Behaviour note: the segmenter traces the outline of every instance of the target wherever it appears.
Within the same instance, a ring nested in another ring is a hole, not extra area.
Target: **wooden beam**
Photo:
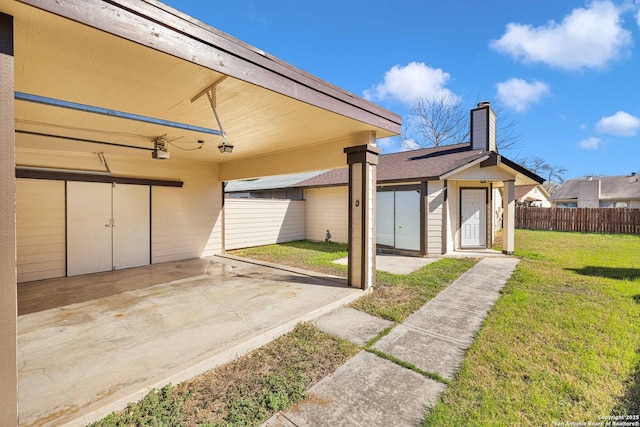
[[[18,426],[17,326],[17,286],[16,263],[16,209],[14,168],[15,164],[15,119],[13,94],[14,90],[13,16],[0,13],[0,344],[0,426]]]
[[[263,155],[233,161],[233,153],[228,154],[229,161],[220,162],[220,181],[226,181],[255,178],[274,175],[278,175],[339,168],[345,167],[344,146],[353,146],[356,140],[337,140],[329,143],[312,145],[295,149],[275,152]]]
[[[65,172],[61,171],[53,171],[35,168],[31,169],[26,169],[16,168],[15,177],[19,178],[71,181],[90,182],[129,184],[170,187],[183,187],[183,181],[164,180],[130,177],[113,176],[102,173],[87,173],[72,171]]]

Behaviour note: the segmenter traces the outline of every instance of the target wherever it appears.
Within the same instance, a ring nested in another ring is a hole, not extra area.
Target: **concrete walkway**
[[[363,351],[308,390],[309,398],[283,413],[277,413],[263,425],[268,427],[340,426],[418,426],[446,387],[444,383],[436,381],[366,351]],[[483,259],[442,292],[375,344],[374,349],[414,365],[424,371],[436,374],[445,379],[453,378],[484,319],[500,296],[500,291],[513,272],[519,260],[515,258],[497,257]],[[314,323],[319,329],[361,345],[392,324],[349,308],[343,308],[317,319]]]

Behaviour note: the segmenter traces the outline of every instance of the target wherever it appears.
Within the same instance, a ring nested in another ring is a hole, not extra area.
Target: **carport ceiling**
[[[216,71],[33,7],[14,2],[8,8],[15,20],[15,88],[16,92],[103,108],[206,128],[219,129],[206,95],[191,103],[192,98],[225,76]],[[217,109],[229,143],[235,146],[233,160],[309,145],[334,142],[354,133],[373,130],[382,138],[396,133],[303,102],[230,76],[216,86]],[[16,148],[115,153],[150,157],[150,152],[26,134],[24,131],[148,148],[153,148],[152,138],[164,135],[180,147],[187,149],[198,147],[197,140],[206,141],[202,150],[184,151],[170,147],[172,158],[215,161],[228,160],[216,148],[223,140],[219,136],[86,112],[20,100],[16,100]]]

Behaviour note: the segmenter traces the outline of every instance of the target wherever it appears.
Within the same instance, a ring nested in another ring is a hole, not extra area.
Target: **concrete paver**
[[[363,351],[348,361],[331,375],[314,385],[308,392],[309,399],[293,407],[280,417],[274,417],[262,425],[269,427],[284,426],[415,426],[419,425],[426,411],[432,407],[440,394],[445,389],[445,385],[430,379],[387,360]]]
[[[376,257],[376,270],[388,272],[394,274],[409,274],[427,265],[437,261],[439,258],[431,258],[411,257],[386,254],[378,254]],[[349,259],[345,258],[334,261],[336,264],[347,265]]]
[[[436,335],[448,337],[464,343],[471,343],[485,316],[484,312],[465,309],[458,306],[453,306],[436,301],[431,304],[427,304],[407,319],[404,323],[405,326],[424,331],[430,332]]]
[[[401,360],[412,364],[425,371],[434,373],[451,380],[461,363],[468,345],[464,343],[448,337],[415,329],[402,325],[398,325],[374,346],[375,349],[391,355]]]
[[[281,414],[277,414],[265,423],[266,427],[317,426],[418,426],[425,414],[446,387],[443,383],[431,380],[413,371],[367,352],[361,352],[341,367],[332,375],[324,379],[309,390],[310,398]],[[404,323],[396,326],[385,336],[374,345],[375,349],[429,372],[437,374],[446,379],[453,379],[463,360],[466,351],[473,341],[487,314],[500,296],[500,291],[513,272],[519,260],[515,258],[497,257],[483,259],[442,292],[407,319]]]
[[[431,300],[406,320],[403,325],[397,327],[389,334],[376,343],[375,348],[414,365],[426,371],[436,373],[448,379],[452,378],[462,361],[466,350],[472,342],[488,311],[499,297],[499,291],[515,268],[519,260],[514,258],[492,258],[482,260],[471,269],[466,272],[444,291]],[[481,309],[478,305],[473,309],[457,304],[456,297],[464,297],[471,301],[480,294],[486,295]]]
[[[363,345],[376,336],[386,328],[394,324],[393,322],[379,318],[349,307],[343,307],[317,319],[311,323],[323,332],[351,341],[358,345]]]
[[[500,296],[500,292],[484,292],[480,290],[468,288],[462,290],[450,287],[442,291],[438,296],[440,303],[458,307],[474,311],[485,312],[491,309]]]

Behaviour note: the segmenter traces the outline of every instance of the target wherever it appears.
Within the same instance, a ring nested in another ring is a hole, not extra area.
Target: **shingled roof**
[[[472,162],[486,154],[484,150],[470,150],[470,143],[458,144],[380,155],[377,170],[377,183],[387,183],[425,179],[435,179],[448,172]],[[339,185],[346,185],[348,181],[348,171],[346,168],[333,170],[298,183],[295,187],[317,187]]]
[[[437,180],[444,175],[471,163],[487,155],[487,150],[472,150],[470,143],[458,144],[380,155],[377,170],[377,184],[384,184],[401,182],[430,180]],[[285,177],[267,177],[248,181],[230,182],[225,190],[226,192],[253,191],[288,187],[293,188],[302,188],[336,186],[348,185],[348,168],[339,169],[305,174],[297,174]],[[543,182],[543,179],[506,158],[502,157],[503,163],[539,182]]]
[[[592,180],[600,180],[600,200],[640,200],[640,179],[635,176],[607,176],[593,177]],[[577,200],[579,197],[579,183],[587,178],[578,178],[568,180],[554,192],[551,198],[552,201],[565,200]]]

